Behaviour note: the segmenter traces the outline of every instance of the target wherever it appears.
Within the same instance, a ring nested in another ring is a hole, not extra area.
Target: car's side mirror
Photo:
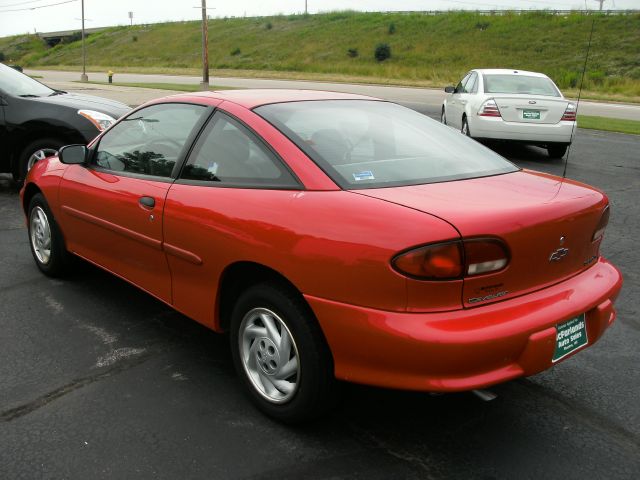
[[[65,164],[82,164],[86,163],[88,150],[86,146],[77,144],[78,145],[70,145],[62,147],[58,152],[58,156],[60,161]]]
[[[455,87],[453,86],[448,86],[443,90],[447,93],[455,93]]]

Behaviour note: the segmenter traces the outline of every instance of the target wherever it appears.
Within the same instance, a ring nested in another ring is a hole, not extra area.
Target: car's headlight
[[[103,131],[112,125],[116,120],[110,116],[103,113],[91,110],[78,110],[78,114],[84,117],[90,121],[99,131]]]

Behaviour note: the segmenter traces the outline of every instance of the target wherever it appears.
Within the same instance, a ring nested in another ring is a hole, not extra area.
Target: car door
[[[89,165],[69,165],[60,183],[61,226],[69,249],[79,255],[122,277],[164,301],[171,302],[171,278],[163,246],[163,212],[166,195],[174,179],[173,175],[184,149],[188,147],[187,139],[198,126],[207,109],[201,105],[177,103],[152,105],[134,112],[105,133],[91,150]]]
[[[165,248],[172,274],[174,307],[188,316],[202,323],[215,327],[214,320],[218,282],[226,266],[237,261],[250,261],[266,264],[277,255],[282,245],[287,243],[291,232],[265,223],[267,219],[279,214],[284,218],[291,214],[281,207],[293,201],[301,188],[301,184],[268,145],[240,120],[219,110],[208,123],[191,152],[179,177],[172,186],[166,198],[164,221]]]
[[[463,109],[463,105],[461,102],[461,97],[464,92],[464,86],[471,75],[471,71],[458,83],[453,94],[452,93],[447,103],[446,116],[448,124],[457,128],[461,128],[461,120]]]
[[[459,102],[461,109],[460,119],[462,118],[462,114],[466,113],[468,117],[472,112],[474,103],[474,99],[477,95],[478,87],[478,74],[475,72],[471,72],[469,77],[467,81],[464,85],[462,91],[459,95]]]

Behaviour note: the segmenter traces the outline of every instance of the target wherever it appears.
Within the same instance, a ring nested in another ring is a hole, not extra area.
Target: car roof
[[[213,103],[218,100],[222,100],[235,103],[249,109],[268,104],[301,101],[336,100],[381,100],[376,98],[362,95],[335,92],[312,90],[296,89],[238,89],[236,90],[225,90],[174,95],[160,100],[183,101],[195,102],[206,104]]]
[[[523,70],[513,69],[475,69],[473,70],[481,74],[501,74],[522,75],[539,77],[548,78],[546,75],[542,73]]]

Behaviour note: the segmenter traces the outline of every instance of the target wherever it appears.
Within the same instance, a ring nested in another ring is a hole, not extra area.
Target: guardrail
[[[515,10],[479,10],[461,9],[459,10],[439,10],[417,11],[394,11],[370,12],[371,13],[396,14],[412,14],[435,15],[448,14],[454,12],[474,13],[484,15],[498,15],[515,14],[538,13],[554,15],[581,14],[584,15],[591,15],[595,14],[606,15],[627,15],[640,14],[640,10],[636,9],[622,10],[573,10],[529,9],[525,10],[521,9]]]

